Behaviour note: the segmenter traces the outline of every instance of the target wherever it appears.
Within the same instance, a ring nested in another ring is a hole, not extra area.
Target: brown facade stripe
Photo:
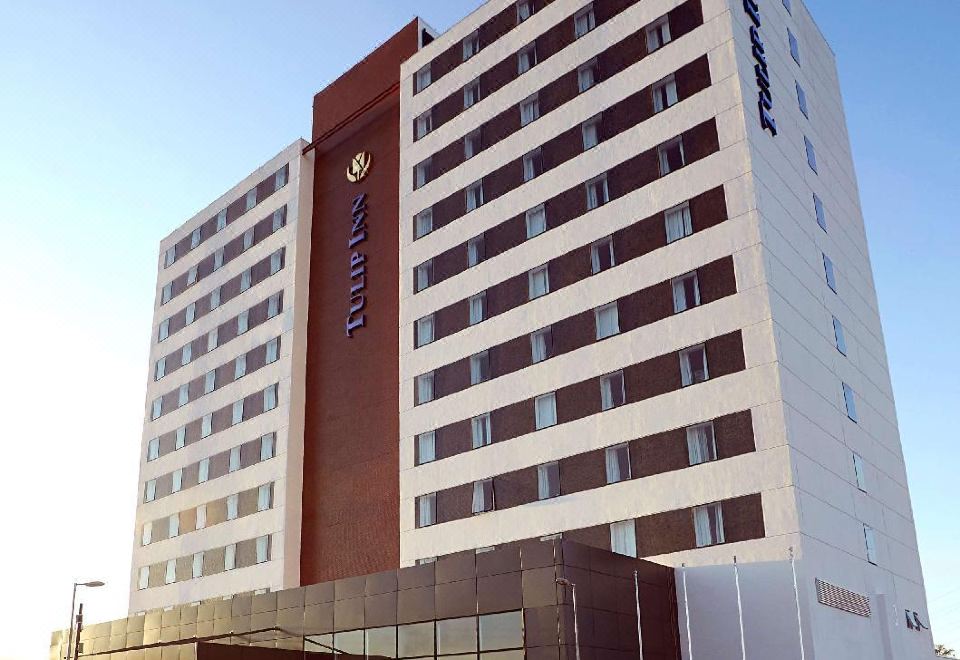
[[[256,190],[256,203],[251,210],[282,188],[289,182],[289,164],[285,164],[279,169],[257,184],[252,190]],[[248,212],[246,208],[246,193],[226,206],[226,225],[230,224]],[[191,245],[192,231],[173,245],[174,253],[174,263],[182,257],[191,251]],[[217,230],[217,216],[215,215],[199,226],[201,232],[199,245],[219,232]],[[283,185],[277,186],[278,175],[282,179]],[[165,259],[165,255],[161,255],[161,259]],[[169,267],[164,262],[164,268]]]
[[[224,567],[225,545],[221,547],[203,550],[202,576],[214,575],[225,571]],[[235,566],[233,570],[256,565],[256,548],[257,538],[236,542]],[[175,582],[180,582],[192,579],[193,554],[175,558],[176,563]],[[149,565],[149,574],[148,589],[165,585],[166,562]],[[268,542],[267,562],[272,559],[272,548]],[[135,584],[137,579],[135,574],[134,579]]]
[[[606,178],[609,202],[636,191],[661,178],[657,146],[619,164],[598,176]],[[548,231],[588,214],[587,199],[586,184],[599,177],[592,177],[543,202]],[[684,163],[666,175],[670,175],[699,160],[719,151],[719,142],[715,119],[713,118],[684,132],[678,137],[682,140],[685,157]],[[526,211],[481,234],[485,260],[503,253],[526,241]],[[465,242],[432,258],[433,279],[430,284],[436,284],[464,271],[469,267]],[[437,203],[443,205],[455,200],[462,208],[464,202],[464,194],[458,194]],[[522,164],[518,161],[514,164],[518,169],[516,175],[522,184]],[[416,294],[417,266],[412,272]],[[578,149],[581,143],[578,138],[572,145]],[[434,210],[435,229],[438,215]]]
[[[682,389],[679,352],[672,352],[623,367],[623,406]],[[601,375],[560,388],[555,391],[557,425],[581,419],[601,412]],[[536,396],[490,411],[491,443],[501,442],[536,431],[534,408]],[[739,330],[704,341],[710,380],[742,371],[746,368],[741,334]],[[446,425],[435,430],[436,458],[440,460],[472,449],[471,419],[466,419]]]
[[[275,254],[279,254],[279,267],[277,273],[285,267],[285,246],[249,267],[250,275],[250,281],[249,290],[273,275],[271,271],[271,263]],[[244,292],[241,288],[242,273],[241,273],[220,285],[220,306]],[[191,324],[187,323],[187,311],[188,305],[166,319],[168,334],[162,341],[168,339],[176,333]],[[214,310],[209,293],[190,304],[195,305],[194,322]]]
[[[232,422],[232,411],[233,403],[222,408],[210,412],[212,429],[209,437],[234,426]],[[264,390],[259,390],[243,398],[243,418],[242,423],[264,412],[263,407]],[[184,432],[184,446],[200,441],[202,428],[202,418],[190,421],[183,426]],[[176,442],[177,430],[158,436],[159,455],[163,456],[176,450]],[[267,386],[278,388],[278,383]],[[277,402],[279,406],[279,391],[277,391]]]
[[[617,303],[620,334],[648,325],[675,315],[672,285],[672,278],[597,306],[599,308],[611,303]],[[590,309],[571,317],[564,318],[550,325],[546,360],[597,343],[596,332],[595,309]],[[487,349],[489,376],[484,382],[518,371],[534,364],[532,354],[530,334],[525,334]],[[728,256],[704,265],[695,270],[700,288],[700,306],[737,293],[733,258]],[[440,367],[434,370],[434,400],[471,388],[471,356]],[[590,272],[589,246],[584,263],[567,264],[567,270],[556,269],[550,271],[551,285],[555,277],[563,277],[573,281],[572,275],[578,270]],[[510,300],[525,299],[527,282],[524,276],[522,290],[518,289]],[[488,295],[487,302],[491,307],[499,302]]]
[[[259,221],[249,229],[253,231],[253,241],[247,250],[243,249],[244,239],[243,233],[222,246],[223,254],[221,268],[248,250],[265,240],[286,225],[287,208],[285,204],[269,216]],[[211,253],[196,264],[197,272],[196,281],[192,284],[188,284],[188,273],[185,272],[176,277],[168,283],[171,288],[171,297],[166,303],[160,302],[161,306],[167,304],[179,295],[219,269],[215,269],[215,253]]]
[[[613,268],[668,245],[664,209],[653,215],[614,232],[610,237],[613,247]],[[550,279],[550,290],[546,295],[591,276],[591,244],[570,251],[547,262]],[[724,188],[720,186],[698,195],[687,202],[690,213],[692,234],[702,231],[728,220]],[[486,291],[486,319],[504,313],[528,301],[528,274],[523,273],[491,286]],[[449,305],[434,312],[434,341],[461,331],[471,326],[469,316],[470,298]],[[414,325],[414,345],[416,349],[416,329]]]
[[[261,455],[262,444],[265,438],[269,438],[273,445],[273,450],[268,460],[276,455],[276,432],[271,432],[240,445],[240,469],[244,469],[261,462]],[[230,474],[229,467],[229,458],[232,448],[208,457],[209,461],[208,481]],[[200,461],[183,466],[181,491],[199,485],[199,469]],[[166,496],[172,494],[173,471],[160,476],[156,477],[156,497],[154,501]]]
[[[181,358],[184,349],[189,343],[192,358],[191,363],[207,353],[209,332],[185,344],[178,349],[162,357],[166,365],[164,378],[182,367]],[[280,291],[255,304],[246,310],[248,317],[248,332],[271,318],[269,314],[269,299],[277,295],[277,312],[278,316],[283,310],[283,292]],[[213,351],[224,345],[238,336],[238,316],[233,317],[216,327],[217,337],[217,344]],[[155,378],[156,372],[151,373],[151,378]]]
[[[203,527],[196,527],[197,517],[196,506],[150,521],[152,531],[149,545],[169,539],[169,518],[173,515],[179,516],[179,532],[176,537],[181,537],[192,532],[208,528],[227,521],[227,497],[210,501],[203,504],[206,512],[206,521]],[[237,493],[238,501],[237,519],[258,513],[259,495],[259,486]],[[273,494],[271,494],[270,508],[273,509]],[[142,538],[137,538],[137,542],[140,546]],[[269,482],[267,485],[274,486],[273,482]]]
[[[596,55],[595,86],[610,79],[648,56],[645,27]],[[541,118],[579,95],[578,69],[573,69],[537,91]],[[521,130],[519,104],[514,104],[479,127],[480,136],[476,154],[492,146]],[[668,20],[671,27],[672,43],[702,24],[702,13],[699,0],[691,0],[668,13]],[[431,155],[434,180],[465,162],[464,144],[460,138]],[[681,100],[700,90],[692,90],[684,86],[698,79],[694,76],[689,75],[684,67],[680,71],[684,73],[684,85],[678,80],[678,95]],[[644,108],[647,103],[636,103],[645,94],[644,101],[649,101],[650,93],[648,88],[618,104],[614,108],[631,103],[630,109],[635,112],[637,107]],[[433,131],[449,119],[431,116]],[[517,71],[516,54],[508,61],[513,63],[513,72]],[[538,64],[544,60],[539,54],[541,37],[537,42]],[[702,56],[703,68],[707,68],[706,56]],[[481,98],[483,98],[483,85],[481,76]],[[458,97],[462,101],[462,90]],[[706,75],[709,84],[709,70]]]
[[[697,424],[687,426],[628,441],[631,474],[620,481],[625,481],[690,468],[686,429]],[[566,495],[608,486],[606,468],[606,447],[559,459],[559,495]],[[717,461],[756,451],[751,410],[745,410],[702,422],[713,422]],[[538,467],[532,466],[492,477],[495,509],[502,510],[539,501],[538,492]],[[438,523],[471,517],[472,487],[472,482],[436,492]]]
[[[271,363],[266,362],[268,345],[275,340],[278,359],[280,347],[280,336],[260,345],[213,369],[215,375],[213,392],[246,376]],[[184,405],[194,402],[207,394],[205,390],[206,374],[185,383],[189,395]],[[179,401],[179,386],[161,396],[161,417],[180,408]],[[235,378],[236,370],[236,362],[239,357],[243,357],[245,361],[245,372],[239,378]]]

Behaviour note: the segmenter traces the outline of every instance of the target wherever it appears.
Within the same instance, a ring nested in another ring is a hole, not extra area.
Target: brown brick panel
[[[761,494],[751,494],[723,502],[722,508],[723,514],[725,542],[730,543],[765,537],[765,531]]]
[[[286,173],[284,178],[289,182],[289,165],[285,164],[278,170],[257,184],[257,206],[264,201],[277,190],[274,186],[276,174],[282,171]],[[244,214],[246,191],[240,197],[229,204],[227,208],[227,226]],[[211,237],[216,234],[217,217],[215,216],[201,224],[201,237],[198,246]],[[192,231],[175,244],[175,251],[176,257],[174,263],[190,251]],[[162,254],[161,259],[165,258]]]
[[[251,266],[251,289],[270,276],[270,265],[271,255]],[[240,294],[240,288],[241,274],[222,284],[221,293],[221,306],[236,296]],[[187,326],[186,319],[186,307],[168,317],[169,325],[169,333],[168,338]],[[195,301],[195,321],[211,311],[209,294]],[[284,266],[284,258],[285,248],[280,248],[281,258],[281,271]]]
[[[670,353],[624,367],[625,405],[681,389],[678,353]],[[558,424],[580,419],[600,411],[600,376],[563,387],[556,391]],[[533,432],[535,427],[534,410],[534,398],[516,402],[491,411],[492,442],[499,442]],[[709,339],[705,342],[710,380],[744,370],[741,331],[737,331]],[[450,438],[459,437],[465,430],[469,439],[469,426],[460,421],[437,429],[436,437],[438,460],[461,452],[455,450],[469,444],[454,440],[454,446],[447,445]]]
[[[247,310],[250,330],[266,320],[269,304],[270,295]],[[218,338],[218,348],[226,344],[237,336],[237,318],[236,316],[217,326]],[[206,354],[207,350],[208,333],[191,341],[192,358],[191,362]],[[165,378],[181,367],[180,360],[182,347],[164,356],[167,361]],[[278,314],[283,311],[283,292],[279,291]],[[151,371],[151,379],[155,372]],[[156,368],[151,364],[151,369]]]
[[[620,328],[620,332],[624,333],[674,315],[671,284],[668,280],[617,299]],[[552,324],[551,333],[554,350],[550,357],[588,346],[596,341],[594,310],[589,310]],[[523,335],[488,349],[491,368],[491,379],[514,372],[531,365],[532,356],[529,335]],[[465,358],[435,369],[434,400],[470,388],[470,358]],[[715,286],[710,290],[713,296],[710,301],[736,293],[732,257],[726,257],[697,269],[698,280],[716,276],[723,280],[723,288]],[[500,294],[508,284],[516,295],[521,288],[525,302],[527,285],[525,273],[521,282],[515,278],[487,293],[488,306],[499,312],[501,308],[491,305],[491,301],[502,301]],[[644,383],[643,387],[651,389],[651,395],[672,389],[679,384],[679,372],[675,381],[671,379],[658,386],[660,379]],[[586,400],[581,398],[579,393],[570,393],[572,408],[595,403],[591,397]],[[722,373],[737,366],[736,358],[724,356],[723,360],[735,360],[730,364],[721,360],[718,366]],[[589,252],[574,251],[567,254],[577,256],[585,266],[589,263]],[[551,286],[554,280],[554,263],[565,263],[566,255],[551,262]],[[569,284],[574,280],[568,274]]]
[[[652,86],[649,86],[604,110],[601,114],[600,141],[606,141],[652,117],[654,113],[653,105]],[[615,178],[620,188],[610,185],[610,197],[614,199],[640,187],[659,177],[658,161],[655,148],[614,168]],[[544,172],[574,158],[582,152],[582,136],[580,126],[576,126],[541,145]],[[485,204],[522,185],[522,157],[502,166],[483,177]],[[719,149],[718,139],[709,121],[683,133],[687,163],[694,162]],[[438,229],[466,215],[465,198],[466,188],[452,193],[433,206],[433,228]],[[704,66],[699,60],[707,60],[705,55],[697,61],[680,68],[674,74],[679,79],[685,79]],[[431,180],[442,174],[433,168]],[[686,85],[694,94],[706,87],[699,89]],[[678,103],[690,97],[678,97]],[[689,150],[685,147],[688,141],[692,144]],[[577,187],[583,196],[582,185]]]
[[[238,512],[238,518],[257,513],[259,486],[239,493],[240,506]],[[226,498],[220,498],[206,503],[208,514],[205,529],[225,521]],[[179,537],[196,530],[196,506],[179,512]],[[152,520],[153,527],[151,537],[151,544],[167,539],[169,531],[168,516]],[[223,516],[217,516],[212,523],[209,512],[213,509],[223,509]],[[142,528],[137,530],[137,543],[140,544]]]
[[[266,343],[256,347],[245,353],[246,359],[246,374],[250,374],[265,366],[266,352]],[[214,391],[234,382],[236,358],[215,368],[216,376]],[[162,396],[161,417],[179,408],[179,386]],[[193,402],[205,395],[204,391],[206,374],[188,382],[189,394],[188,403]],[[278,344],[279,349],[280,338],[276,337]]]

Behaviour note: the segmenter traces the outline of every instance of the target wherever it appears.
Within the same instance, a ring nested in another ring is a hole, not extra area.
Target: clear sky
[[[147,1],[0,0],[0,347],[0,426],[4,433],[0,471],[0,660],[45,658],[50,629],[66,625],[72,581],[104,579],[109,586],[83,594],[89,621],[107,620],[125,615],[158,240],[299,136],[309,137],[312,95],[418,13],[440,31],[479,5],[479,0],[264,0]],[[877,284],[936,639],[960,650],[960,546],[958,424],[949,411],[960,402],[957,330],[960,318],[954,297],[960,241],[960,152],[953,143],[959,98],[958,0],[879,2],[875,0],[806,0],[837,54]]]

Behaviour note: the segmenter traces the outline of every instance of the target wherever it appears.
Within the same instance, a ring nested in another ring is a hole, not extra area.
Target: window
[[[657,50],[667,44],[672,40],[668,18],[665,16],[656,21],[646,30],[647,42],[647,50],[651,53]]]
[[[417,117],[415,121],[415,130],[414,139],[416,140],[423,137],[432,131],[432,111],[429,110]]]
[[[144,491],[144,502],[153,502],[156,498],[156,479],[152,479],[145,482]]]
[[[263,390],[263,409],[265,412],[277,408],[278,397],[277,384],[272,384]]]
[[[851,387],[847,383],[842,383],[842,389],[846,412],[848,418],[855,422],[858,422],[858,416],[856,406],[855,394]]]
[[[161,416],[162,412],[162,397],[158,397],[152,402],[151,415],[151,420],[155,420]]]
[[[214,328],[208,333],[207,340],[207,352],[212,351],[218,347],[218,334],[219,336],[218,328]]]
[[[596,339],[598,340],[620,333],[619,327],[618,306],[616,301],[607,305],[595,309]]]
[[[478,514],[494,510],[494,496],[493,483],[492,479],[486,479],[475,481],[473,485],[472,514]]]
[[[852,454],[853,460],[855,482],[859,490],[866,492],[865,464],[861,456],[855,453]]]
[[[257,201],[257,191],[255,187],[246,193],[245,200],[245,211],[249,211],[256,205]]]
[[[228,474],[239,470],[241,466],[241,451],[239,446],[230,448],[228,462]]]
[[[226,227],[227,221],[227,209],[223,209],[218,212],[217,216],[216,231],[218,232],[222,230]]]
[[[173,493],[181,491],[183,487],[183,469],[178,467],[172,474],[172,487],[171,489]]]
[[[200,244],[201,240],[201,227],[198,227],[193,230],[191,234],[191,238],[190,249],[194,249]]]
[[[243,310],[237,317],[237,335],[243,334],[247,332],[249,328],[249,310]]]
[[[166,250],[164,256],[164,269],[170,266],[176,261],[176,246],[174,245]]]
[[[286,206],[276,210],[273,214],[272,219],[271,232],[277,232],[284,226],[285,222],[285,216]]]
[[[146,522],[142,528],[141,541],[141,545],[145,546],[150,544],[152,540],[152,532],[153,522]]]
[[[419,465],[432,462],[436,459],[436,440],[434,431],[429,431],[416,436],[416,464]]]
[[[533,0],[519,0],[517,3],[517,19],[518,23],[522,22],[528,18],[534,13]]]
[[[158,329],[158,341],[162,341],[166,339],[169,335],[169,319],[165,319],[159,324]]]
[[[415,91],[419,92],[429,86],[432,82],[430,65],[428,64],[417,72],[415,79]]]
[[[591,149],[600,142],[601,115],[597,115],[582,123],[581,127],[582,135],[582,142],[584,151]]]
[[[670,107],[678,102],[678,98],[676,82],[672,74],[662,81],[654,85],[653,92],[654,112],[658,113]]]
[[[832,291],[837,292],[837,285],[833,262],[825,253],[822,255],[825,274],[825,278],[826,282]]]
[[[277,273],[281,269],[282,265],[282,251],[277,251],[272,253],[270,259],[270,275]]]
[[[492,444],[491,416],[488,412],[475,417],[471,421],[471,432],[472,448],[475,449]]]
[[[595,85],[599,79],[599,71],[597,61],[596,58],[582,65],[578,69],[578,89],[581,94]]]
[[[173,538],[179,536],[179,513],[175,513],[170,515],[168,519],[168,538]]]
[[[194,553],[192,561],[192,578],[196,579],[202,577],[203,571],[203,561],[204,555],[203,551],[199,551],[201,552]]]
[[[214,257],[213,270],[216,271],[222,267],[224,263],[224,248],[220,247],[214,253]]]
[[[431,179],[432,161],[431,157],[416,165],[414,173],[415,178],[414,185],[415,189],[419,188],[426,184]]]
[[[235,360],[234,380],[237,380],[241,378],[246,374],[247,362],[246,358],[246,354],[240,354]]]
[[[480,48],[479,31],[475,31],[470,35],[463,39],[462,46],[463,61],[466,61],[479,52]]]
[[[546,294],[549,292],[549,280],[548,265],[543,265],[528,272],[528,289],[529,299],[531,300]]]
[[[201,459],[198,466],[198,483],[203,483],[208,481],[209,477],[210,457]]]
[[[538,176],[543,172],[542,155],[542,149],[538,148],[523,156],[522,162],[523,172],[523,182],[529,181]]]
[[[482,234],[470,239],[467,244],[468,267],[474,267],[485,259],[484,239],[484,235]]]
[[[267,535],[256,538],[256,563],[259,564],[269,561],[270,547],[270,535]]]
[[[622,370],[602,377],[600,382],[601,396],[601,407],[603,411],[623,405],[625,401],[624,379]]]
[[[586,183],[587,209],[591,210],[603,205],[609,201],[609,194],[606,176],[602,175]]]
[[[268,299],[268,304],[267,317],[272,318],[276,316],[279,312],[280,304],[280,293],[272,294]]]
[[[433,230],[433,219],[432,208],[429,208],[422,211],[415,216],[415,238],[419,238],[429,233]]]
[[[701,345],[695,347],[689,348],[680,352],[681,384],[685,386],[705,381],[709,378],[706,358],[705,347]]]
[[[666,211],[665,218],[667,241],[669,243],[675,241],[692,234],[692,226],[690,210],[688,204],[683,205]]]
[[[172,283],[168,283],[163,286],[161,293],[161,304],[166,304],[172,297]]]
[[[436,508],[436,492],[416,497],[417,528],[434,525],[437,521]]]
[[[198,268],[196,265],[191,267],[188,271],[187,276],[187,286],[192,286],[197,282],[198,276]]]
[[[273,497],[272,499],[273,491],[272,484],[265,484],[258,487],[258,512],[269,510],[272,506]]]
[[[865,524],[863,526],[864,534],[866,555],[867,561],[874,565],[878,565],[878,554],[875,530],[871,527]]]
[[[525,126],[539,118],[539,102],[536,94],[531,97],[521,102],[520,104],[521,126]]]
[[[835,338],[835,345],[838,351],[843,355],[847,355],[847,349],[845,339],[845,335],[843,327],[840,321],[835,317],[832,318]]]
[[[484,201],[483,190],[483,184],[481,180],[468,187],[466,191],[466,211],[469,212],[483,205]]]
[[[490,379],[490,363],[488,351],[484,351],[470,357],[470,365],[471,385],[475,385],[486,381]]]
[[[202,529],[206,527],[206,504],[202,504],[196,507],[196,526],[195,526],[197,530]]]
[[[279,354],[279,338],[274,338],[267,342],[265,352],[265,364],[270,364],[278,360]]]
[[[721,506],[720,502],[694,508],[694,522],[697,548],[724,543],[724,527]]]
[[[542,204],[526,212],[526,230],[528,239],[538,235],[546,231],[547,227],[546,223],[545,206]]]
[[[608,237],[591,245],[591,272],[595,274],[608,269],[614,265],[614,259],[613,242],[612,237]]]
[[[415,346],[418,348],[433,342],[435,338],[435,328],[434,317],[432,314],[415,321]]]
[[[152,438],[148,443],[147,452],[147,456],[146,460],[149,462],[155,460],[159,457],[159,438]]]
[[[201,438],[209,437],[212,433],[212,412],[203,416],[201,426]]]
[[[664,176],[684,166],[685,160],[682,138],[676,138],[658,147],[658,156],[661,176]]]
[[[243,251],[249,250],[253,246],[254,242],[254,229],[250,228],[244,232],[243,237]]]
[[[518,53],[518,75],[522,74],[528,71],[536,65],[538,61],[537,57],[536,42],[534,42],[521,49]]]
[[[552,426],[557,423],[557,417],[555,393],[551,392],[540,396],[535,399],[535,425],[537,430]]]
[[[181,407],[185,405],[189,402],[189,384],[183,384],[179,387],[178,394],[178,407]]]
[[[463,97],[464,109],[469,108],[480,100],[480,79],[475,79],[463,88]]]
[[[574,19],[575,37],[580,38],[596,27],[596,21],[592,3],[581,10],[575,15]]]
[[[252,285],[252,269],[246,269],[241,273],[240,284],[240,291],[243,292],[247,291]]]
[[[239,513],[239,495],[235,493],[226,497],[226,520],[233,520],[237,518]]]
[[[482,136],[481,129],[476,129],[464,137],[464,157],[467,161],[482,150]]]
[[[233,403],[232,410],[232,424],[234,425],[238,424],[242,422],[244,418],[244,401],[245,400],[241,399]]]
[[[167,561],[165,569],[164,582],[166,584],[171,584],[176,582],[176,559],[171,559]]]
[[[185,445],[185,441],[186,427],[182,426],[176,429],[175,450],[182,449]]]
[[[818,195],[814,193],[813,196],[815,211],[817,222],[821,229],[826,232],[827,230],[827,226],[824,207],[822,202]]]
[[[624,443],[607,448],[605,452],[605,462],[607,483],[610,484],[631,479],[631,471],[629,449],[628,443]]]
[[[786,8],[787,12],[792,14],[792,4],[791,0],[782,0],[783,6]]]
[[[275,433],[269,433],[261,436],[260,461],[266,461],[275,456]]]
[[[222,287],[218,286],[212,290],[210,296],[210,310],[216,309],[220,306],[221,302],[221,288]]]
[[[469,298],[469,321],[471,325],[476,324],[482,321],[486,318],[486,292],[482,292]]]
[[[531,359],[532,363],[537,363],[549,358],[552,346],[552,332],[550,327],[533,332],[530,336],[531,340]]]
[[[633,557],[637,557],[636,540],[636,528],[634,520],[627,520],[610,524],[610,530],[611,550],[616,553]]]
[[[689,463],[691,466],[703,463],[717,460],[717,455],[713,422],[688,427],[686,430]]]
[[[224,570],[227,571],[232,570],[236,568],[236,555],[237,547],[236,543],[227,545],[224,549]]]
[[[196,319],[196,302],[192,302],[186,307],[185,312],[185,323],[188,325],[193,323]]]
[[[141,590],[147,589],[149,585],[149,567],[140,567],[138,577],[138,589]]]
[[[805,117],[809,118],[807,99],[805,91],[799,82],[795,83],[798,102],[799,108]]]
[[[787,27],[788,38],[790,51],[791,55],[798,65],[800,63],[800,57],[798,40],[791,30]]]
[[[559,463],[556,461],[537,466],[538,484],[538,500],[551,499],[560,495],[560,480]]]
[[[804,140],[807,162],[809,166],[814,173],[818,173],[816,155],[814,147],[811,141],[804,135]]]
[[[434,396],[434,372],[421,375],[416,378],[416,392],[417,404],[425,403],[433,400]]]
[[[163,357],[156,361],[155,368],[155,380],[160,380],[165,376],[166,372],[166,357]]]
[[[673,279],[672,282],[674,313],[679,313],[697,306],[701,304],[698,280],[698,273],[695,271]]]

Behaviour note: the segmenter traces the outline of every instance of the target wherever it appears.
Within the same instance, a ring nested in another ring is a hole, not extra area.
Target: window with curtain
[[[196,303],[192,301],[187,307],[185,311],[185,323],[189,325],[195,321],[196,317]]]
[[[542,161],[542,150],[538,148],[524,155],[522,160],[523,170],[523,179],[525,182],[533,179],[541,174],[543,170]]]
[[[538,499],[543,500],[560,496],[560,477],[559,464],[556,460],[545,464],[539,465],[537,469],[538,479]]]
[[[591,245],[591,270],[593,274],[606,270],[614,265],[614,258],[613,241],[612,237],[608,237]]]
[[[163,358],[158,359],[155,366],[155,380],[161,380],[165,376],[166,370],[166,357],[161,357]]]
[[[433,274],[432,265],[432,260],[429,260],[416,267],[415,274],[416,291],[418,292],[432,285]]]
[[[479,31],[475,31],[467,37],[462,40],[462,52],[463,62],[469,59],[479,52],[480,48]]]
[[[263,390],[263,410],[264,412],[275,409],[278,403],[278,393],[277,384],[272,384]]]
[[[156,420],[161,416],[162,412],[162,397],[158,397],[152,401],[151,416],[151,420]]]
[[[242,399],[235,402],[232,407],[232,424],[238,424],[243,421],[244,417],[244,400]]]
[[[169,319],[165,319],[158,325],[158,341],[164,341],[169,335]]]
[[[525,126],[539,118],[539,102],[536,94],[520,103],[521,126]]]
[[[214,391],[216,387],[216,370],[211,370],[205,374],[204,381],[204,394],[208,394]]]
[[[519,0],[517,3],[517,19],[518,23],[524,21],[532,15],[533,11],[533,4],[532,0]]]
[[[420,404],[432,401],[434,396],[434,372],[428,372],[430,373],[420,375],[416,379],[416,385],[417,403]]]
[[[202,529],[206,527],[206,504],[202,504],[196,507],[196,522],[195,527],[197,530]]]
[[[557,424],[557,414],[555,393],[551,392],[540,396],[535,399],[535,421],[536,429],[542,429]]]
[[[268,298],[268,307],[267,314],[268,318],[273,318],[280,312],[281,294],[279,293],[275,293]]]
[[[689,462],[690,466],[717,460],[717,455],[713,423],[711,422],[688,427],[686,430]]]
[[[654,85],[653,90],[654,112],[658,113],[670,107],[678,102],[677,86],[673,73],[671,75]]]
[[[140,567],[139,571],[138,580],[138,589],[141,590],[147,589],[149,585],[149,567]]]
[[[182,449],[185,445],[185,440],[186,430],[185,425],[177,428],[176,432],[175,443],[175,450]]]
[[[607,483],[610,484],[631,479],[631,472],[629,448],[628,443],[624,443],[610,447],[605,450],[605,462]]]
[[[485,259],[485,248],[484,235],[481,234],[470,239],[467,244],[468,267],[472,267],[477,265]]]
[[[273,484],[264,484],[258,487],[258,512],[269,510],[272,506],[273,496]]]
[[[218,328],[214,328],[208,333],[207,340],[207,351],[209,352],[217,348],[218,344],[218,339],[219,333]]]
[[[232,520],[237,518],[239,513],[239,495],[235,493],[230,495],[226,499],[226,509],[227,511],[226,516],[227,520]]]
[[[251,210],[257,203],[257,191],[255,187],[246,193],[245,202],[245,211]]]
[[[586,151],[592,148],[598,144],[600,140],[601,116],[598,115],[583,122],[581,126],[583,150]]]
[[[276,232],[280,230],[284,226],[286,217],[286,206],[284,206],[274,211],[272,218],[271,231]]]
[[[664,176],[686,165],[682,138],[676,138],[658,146],[658,157],[660,168],[660,175]]]
[[[430,64],[428,64],[417,72],[415,80],[415,87],[417,92],[421,91],[430,85],[432,81],[431,70]]]
[[[518,54],[518,75],[525,73],[537,64],[537,54],[536,43],[533,42],[521,50]]]
[[[700,305],[700,295],[698,277],[697,271],[693,271],[672,280],[672,285],[674,309],[675,314]]]
[[[470,357],[471,385],[482,383],[490,379],[490,364],[488,351],[484,351]]]
[[[164,580],[165,584],[171,584],[176,582],[176,559],[169,559],[166,564]]]
[[[575,37],[580,38],[595,28],[596,24],[596,20],[592,3],[578,12],[574,17]]]
[[[586,183],[587,209],[591,210],[603,205],[609,201],[609,196],[606,175],[602,175]]]
[[[279,338],[273,338],[266,344],[265,355],[265,363],[268,364],[275,362],[278,358],[279,354]]]
[[[482,179],[468,187],[466,191],[466,211],[469,212],[483,205],[484,201]]]
[[[270,555],[270,535],[267,535],[256,538],[256,563],[259,564],[269,561]]]
[[[147,461],[151,461],[156,460],[159,456],[159,438],[153,438],[148,442],[147,455]]]
[[[192,561],[192,576],[194,579],[202,577],[203,571],[203,559],[204,555],[203,551],[199,551],[201,552],[194,553]]]
[[[172,474],[172,485],[171,489],[174,493],[182,490],[183,484],[183,468],[177,468]]]
[[[627,520],[610,524],[610,534],[611,550],[616,553],[632,557],[637,557],[636,534],[635,520]]]
[[[415,216],[415,237],[419,238],[431,232],[433,228],[433,219],[432,208],[426,208]]]
[[[240,354],[235,360],[234,380],[238,380],[246,374],[247,366],[246,354]]]
[[[683,205],[666,211],[665,217],[667,240],[668,243],[675,241],[692,234],[692,226],[690,210],[688,204]]]
[[[533,299],[549,293],[549,279],[548,266],[545,265],[529,271],[528,278],[529,299]]]
[[[156,490],[157,484],[156,479],[152,479],[145,482],[144,491],[144,502],[153,502],[156,498]]]
[[[209,480],[209,473],[210,461],[209,457],[200,460],[198,467],[198,483],[203,483]]]
[[[198,278],[198,268],[196,265],[191,267],[188,271],[187,280],[187,286],[190,286],[196,283]]]
[[[237,317],[237,335],[246,333],[249,329],[249,310],[243,310]]]
[[[471,419],[472,447],[474,449],[491,444],[492,440],[491,417],[489,413],[485,413]]]
[[[472,514],[478,514],[494,510],[494,492],[492,479],[485,479],[483,480],[475,481],[473,485]]]
[[[201,240],[201,227],[196,227],[198,228],[194,229],[191,235],[191,249],[195,248],[200,244]]]
[[[269,433],[261,436],[260,461],[264,461],[274,457],[275,453],[275,433]]]
[[[228,468],[228,472],[232,473],[240,469],[241,462],[240,447],[236,446],[231,448],[229,453]]]
[[[281,269],[282,263],[282,252],[278,251],[271,254],[270,261],[270,275],[277,273]]]
[[[552,335],[551,328],[549,327],[531,333],[531,360],[533,364],[547,359],[550,355],[550,351],[552,344]]]
[[[596,337],[598,340],[620,333],[619,325],[618,306],[616,301],[595,310]]]
[[[435,524],[437,520],[436,493],[429,493],[416,498],[417,520],[417,527],[426,527]]]
[[[480,100],[480,82],[478,78],[465,85],[463,92],[463,104],[464,109],[470,108]]]
[[[224,547],[224,571],[234,570],[236,567],[236,556],[237,546],[235,542]]]
[[[428,158],[415,166],[414,171],[414,188],[416,189],[422,187],[431,180],[432,162],[430,158]]]
[[[208,414],[204,415],[201,421],[201,438],[205,438],[212,434],[212,414]]]
[[[581,94],[595,85],[599,79],[599,75],[597,59],[593,59],[578,68],[578,89]]]
[[[418,465],[436,461],[436,452],[435,431],[429,431],[416,436],[417,447],[416,456]]]
[[[622,405],[625,401],[624,380],[622,370],[614,373],[603,376],[600,382],[602,410],[607,410]]]
[[[694,523],[697,548],[724,543],[724,528],[721,503],[715,503],[694,508]]]
[[[152,521],[145,523],[142,528],[141,541],[141,545],[145,546],[150,544],[152,540],[152,529],[153,525]]]
[[[705,351],[705,347],[701,345],[686,349],[680,352],[681,383],[683,387],[708,380],[709,376]]]
[[[527,239],[531,238],[545,232],[547,228],[545,210],[545,206],[542,204],[526,212],[526,221]]]
[[[434,340],[435,325],[434,320],[434,315],[431,314],[416,321],[416,347],[420,347],[432,343]]]
[[[429,110],[417,117],[415,121],[415,139],[420,139],[432,131],[432,111]]]
[[[168,519],[168,538],[173,538],[179,536],[179,513],[175,513],[170,515]]]
[[[161,294],[161,304],[164,304],[168,302],[172,299],[172,283],[168,283],[163,286]]]
[[[667,44],[672,40],[668,18],[667,16],[663,16],[648,27],[646,31],[647,39],[647,49],[650,54]]]
[[[486,318],[486,292],[482,292],[469,298],[469,321],[471,325],[479,323]]]

